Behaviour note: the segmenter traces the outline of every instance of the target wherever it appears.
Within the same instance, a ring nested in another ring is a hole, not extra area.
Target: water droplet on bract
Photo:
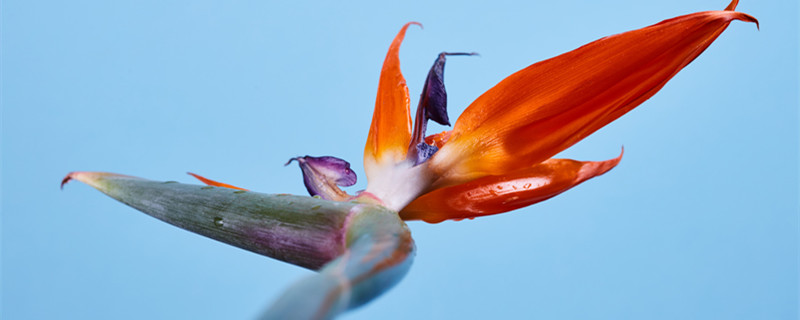
[[[214,219],[214,223],[216,226],[220,226],[220,227],[224,225],[223,219],[220,217],[215,217]]]

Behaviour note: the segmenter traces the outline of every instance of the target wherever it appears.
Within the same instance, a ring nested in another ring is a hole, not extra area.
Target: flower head
[[[413,123],[410,111],[409,94],[399,65],[399,49],[411,22],[402,27],[390,46],[380,77],[375,108],[364,151],[364,165],[368,182],[367,188],[353,197],[339,188],[357,182],[348,162],[334,157],[295,157],[286,164],[297,161],[303,173],[305,186],[312,197],[261,194],[189,173],[207,184],[223,188],[154,181],[109,173],[72,171],[61,183],[79,179],[118,200],[165,222],[252,251],[320,272],[292,286],[268,311],[266,318],[330,318],[343,311],[356,308],[391,287],[408,271],[416,249],[407,226],[401,219],[437,222],[501,213],[543,201],[616,167],[622,155],[606,161],[581,161],[551,158],[642,103],[664,86],[668,80],[704,51],[734,19],[758,23],[754,17],[734,11],[738,1],[734,0],[725,10],[695,13],[670,19],[644,28],[600,39],[577,49],[530,66],[511,75],[477,98],[456,120],[451,131],[426,136],[427,120],[449,125],[443,67],[448,56],[475,54],[443,52],[437,56],[426,78]]]
[[[299,159],[317,159],[312,157],[295,158],[303,169],[306,185],[312,195],[321,194],[308,185],[324,186],[325,199],[371,201],[400,212],[402,219],[438,222],[449,219],[461,219],[505,212],[546,200],[587,180],[607,172],[620,162],[621,157],[603,161],[580,161],[550,158],[636,107],[655,94],[676,74],[705,50],[734,19],[758,23],[751,15],[733,11],[739,1],[733,0],[725,10],[694,13],[666,20],[651,26],[603,38],[561,55],[534,64],[509,76],[483,94],[467,107],[455,123],[452,131],[426,136],[427,121],[432,120],[444,125],[450,125],[446,109],[447,97],[444,85],[444,67],[447,56],[475,54],[444,52],[437,56],[427,76],[413,123],[408,89],[400,68],[399,50],[409,26],[420,23],[411,22],[404,25],[391,43],[381,71],[374,113],[364,151],[364,166],[368,182],[367,189],[354,198],[337,188],[338,177],[321,165]],[[349,163],[336,159],[337,163],[349,169]]]

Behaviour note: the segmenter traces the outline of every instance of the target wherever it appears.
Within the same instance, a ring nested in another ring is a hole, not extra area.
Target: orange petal
[[[617,158],[604,161],[590,161],[584,162],[567,159],[550,159],[526,169],[502,176],[487,176],[466,183],[434,190],[414,200],[399,213],[404,220],[423,220],[430,223],[436,223],[450,219],[457,220],[501,213],[531,205],[553,197],[589,179],[603,174],[617,165],[621,159],[622,153]]]
[[[228,184],[215,181],[190,172],[186,173],[196,178],[207,185],[227,188],[241,190],[247,191],[247,189],[242,188],[238,187]]]
[[[399,53],[400,46],[404,38],[407,28],[412,24],[421,25],[415,22],[409,22],[403,26],[393,41],[385,58],[380,77],[374,113],[365,149],[365,162],[382,162],[387,155],[391,158],[385,160],[399,162],[405,159],[411,137],[412,124],[410,113],[410,103],[408,89],[400,68]]]
[[[438,148],[442,148],[449,138],[451,133],[451,131],[443,131],[443,132],[425,137],[425,143],[434,146]]]
[[[572,51],[532,65],[506,78],[474,101],[457,120],[448,143],[431,158],[430,166],[444,177],[437,185],[453,184],[487,175],[501,175],[511,170],[529,166],[549,158],[572,145],[631,110],[655,94],[666,82],[707,48],[726,28],[733,19],[757,23],[756,19],[746,14],[732,11],[707,11],[673,18],[648,27],[599,39]],[[735,0],[728,8],[735,8]]]

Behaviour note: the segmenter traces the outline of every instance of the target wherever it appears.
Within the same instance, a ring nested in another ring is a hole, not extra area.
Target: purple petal
[[[427,118],[440,124],[450,126],[449,118],[447,114],[447,96],[444,84],[444,68],[446,60],[446,56],[451,55],[476,55],[476,53],[455,53],[441,52],[437,58],[428,73],[422,93],[420,107],[423,108]]]
[[[432,120],[440,124],[450,126],[449,118],[447,114],[447,96],[444,84],[444,68],[447,55],[476,55],[476,53],[454,53],[442,52],[438,56],[430,70],[427,76],[420,99],[416,114],[412,139],[409,146],[408,158],[414,160],[416,164],[422,163],[439,149],[423,147],[426,129],[428,120]]]
[[[286,164],[287,165],[293,161],[297,161],[303,173],[304,181],[306,188],[310,195],[314,196],[318,195],[323,198],[329,200],[341,201],[349,199],[350,195],[340,189],[338,186],[351,186],[356,183],[357,177],[354,171],[350,169],[350,165],[347,161],[334,157],[329,156],[317,157],[306,156],[291,158]]]
[[[429,159],[434,153],[438,151],[437,146],[429,145],[423,142],[421,142],[416,146],[417,150],[417,158],[414,165],[417,165],[423,163]]]
[[[357,181],[357,177],[355,172],[351,170],[349,162],[342,159],[330,156],[317,157],[305,156],[304,158],[306,162],[327,177],[331,179],[335,179],[337,185],[342,186],[353,186]]]

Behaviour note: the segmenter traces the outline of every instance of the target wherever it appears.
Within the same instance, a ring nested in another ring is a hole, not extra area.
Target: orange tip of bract
[[[219,182],[214,180],[208,179],[202,176],[195,174],[191,172],[187,172],[187,175],[188,174],[199,180],[207,185],[212,186],[221,187],[239,190],[248,191],[247,189],[242,188],[238,187],[228,184]]]

